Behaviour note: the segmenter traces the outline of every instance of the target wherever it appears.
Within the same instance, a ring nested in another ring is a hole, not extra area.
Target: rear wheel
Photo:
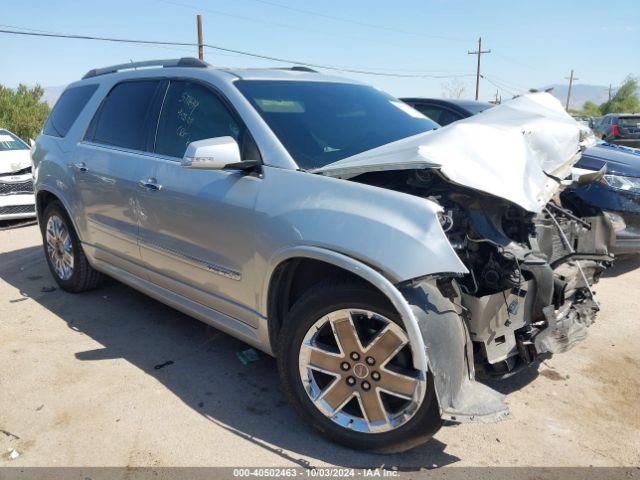
[[[102,275],[90,266],[72,224],[60,203],[56,201],[48,204],[44,211],[41,224],[45,256],[51,272],[59,286],[66,291],[77,293],[95,288],[99,285]]]
[[[283,388],[299,414],[321,432],[332,440],[352,448],[389,452],[403,451],[428,440],[442,426],[431,376],[414,368],[408,337],[396,312],[381,295],[369,288],[358,284],[317,285],[296,302],[285,320],[280,338],[278,362]]]

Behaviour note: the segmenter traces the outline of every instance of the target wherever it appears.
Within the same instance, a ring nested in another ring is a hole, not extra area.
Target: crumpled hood
[[[5,174],[15,172],[31,166],[30,150],[9,150],[7,151],[0,151],[0,174]]]
[[[454,183],[506,199],[532,212],[540,212],[560,186],[559,180],[570,174],[572,165],[579,161],[581,150],[595,144],[596,140],[591,131],[568,115],[558,100],[546,93],[534,93],[512,99],[476,115],[441,128],[397,141],[330,164],[313,172],[341,178],[351,178],[365,172],[408,169],[438,168],[445,177]]]

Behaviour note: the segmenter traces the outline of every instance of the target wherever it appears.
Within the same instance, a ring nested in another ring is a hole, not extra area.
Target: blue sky
[[[580,83],[606,85],[619,83],[629,74],[640,75],[640,2],[636,0],[617,0],[609,5],[600,1],[540,0],[536,1],[398,0],[392,3],[375,0],[326,0],[322,2],[306,2],[287,0],[139,0],[99,2],[66,0],[46,1],[2,0],[1,28],[12,26],[46,31],[120,37],[191,42],[196,39],[195,14],[203,14],[205,42],[230,48],[322,64],[390,72],[470,75],[457,78],[466,88],[465,96],[471,98],[474,93],[475,58],[466,52],[476,48],[478,35],[493,53],[483,56],[482,72],[498,84],[503,97],[533,87],[565,82],[571,68],[575,70]],[[198,55],[195,48],[141,46],[74,40],[18,37],[0,34],[0,46],[4,59],[0,82],[13,88],[20,82],[47,86],[64,85],[80,77],[91,68],[130,61]],[[386,78],[355,74],[342,74],[377,86],[397,96],[414,95],[441,96],[449,79]],[[205,50],[205,60],[215,65],[260,67],[280,65],[275,62]],[[481,100],[495,96],[496,86],[481,79]],[[313,15],[280,7],[273,3],[322,14]]]

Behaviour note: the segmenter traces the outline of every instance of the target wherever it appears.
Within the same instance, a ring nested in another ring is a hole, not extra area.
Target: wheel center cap
[[[354,374],[359,378],[363,378],[367,377],[369,373],[369,369],[368,368],[365,364],[361,363],[358,363],[354,365],[353,370]]]

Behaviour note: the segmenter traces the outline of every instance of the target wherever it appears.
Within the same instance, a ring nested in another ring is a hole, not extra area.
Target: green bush
[[[0,85],[0,128],[6,128],[26,141],[33,139],[38,135],[49,113],[50,109],[47,103],[42,100],[44,89],[38,85],[32,88],[27,87],[26,85],[20,84],[17,89],[13,89],[6,87]]]

